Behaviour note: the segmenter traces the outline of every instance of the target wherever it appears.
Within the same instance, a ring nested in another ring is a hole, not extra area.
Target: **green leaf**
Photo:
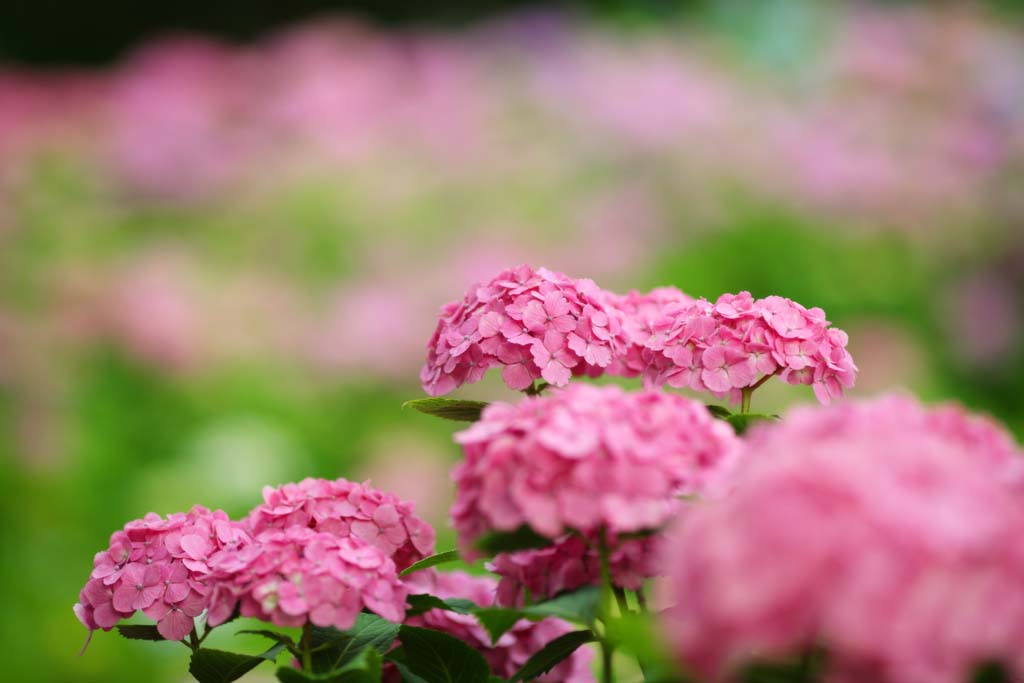
[[[827,655],[821,648],[812,648],[801,655],[787,660],[768,661],[758,660],[749,663],[742,669],[739,680],[745,683],[814,683],[819,681],[826,664]]]
[[[475,422],[479,420],[482,412],[488,403],[480,401],[438,398],[426,398],[407,401],[401,407],[406,408],[411,408],[425,414],[453,421]]]
[[[725,419],[733,428],[736,433],[740,435],[744,434],[749,428],[759,422],[767,422],[776,421],[780,419],[778,415],[747,413],[743,414],[733,414],[725,418]]]
[[[295,654],[299,652],[299,648],[292,638],[286,634],[268,630],[239,630],[235,635],[249,634],[254,635],[258,635],[269,639],[281,644],[291,652]]]
[[[206,648],[202,648],[193,653],[190,660],[189,672],[200,683],[229,683],[238,679],[265,661],[273,661],[286,646],[279,643],[257,656],[247,655]]]
[[[155,625],[144,625],[127,624],[123,625],[117,625],[117,630],[122,637],[132,640],[163,641],[166,640],[159,632]]]
[[[552,540],[538,534],[526,524],[513,531],[497,531],[486,534],[477,540],[475,546],[482,552],[488,555],[493,555],[503,552],[510,552],[528,549],[541,548],[551,545]]]
[[[1011,677],[1004,666],[998,662],[987,662],[977,667],[972,679],[972,683],[1011,683]]]
[[[520,610],[511,608],[483,608],[478,610],[474,613],[480,623],[487,631],[491,639],[492,643],[496,643],[504,633],[510,629],[513,625],[525,616]]]
[[[313,648],[312,664],[314,672],[321,673],[333,671],[342,667],[359,656],[361,652],[370,647],[380,652],[388,652],[398,635],[399,625],[375,615],[363,612],[357,615],[356,622],[352,628],[342,631],[332,628],[313,627],[311,640]]]
[[[479,607],[472,600],[457,598],[445,600],[429,594],[414,594],[407,597],[408,606],[407,616],[415,616],[434,609],[440,609],[465,614],[469,614]]]
[[[418,571],[443,564],[458,561],[460,558],[457,550],[449,550],[423,559],[411,565],[402,571],[398,576],[403,577]]]
[[[675,664],[670,656],[661,632],[654,617],[649,614],[628,613],[617,617],[612,617],[605,621],[605,637],[616,649],[637,659],[644,671],[646,680],[678,680],[679,676]]]
[[[398,633],[405,652],[405,665],[411,674],[431,683],[489,683],[490,671],[487,663],[480,652],[460,640],[442,632],[403,625]]]
[[[277,679],[283,683],[380,683],[382,676],[382,656],[373,648],[365,648],[360,654],[338,669],[324,673],[306,673],[291,667],[280,667],[277,672]]]
[[[732,415],[731,411],[725,407],[713,404],[706,404],[707,411],[708,410],[714,418],[726,420]]]
[[[519,608],[503,608],[497,607],[479,608],[473,612],[487,631],[494,643],[519,620],[524,618],[536,621],[549,617],[557,617],[574,623],[589,624],[594,620],[600,597],[600,589],[595,586],[587,586],[572,592],[565,593],[551,600]]]
[[[549,642],[540,650],[530,657],[510,681],[529,681],[544,674],[569,657],[580,647],[585,644],[596,640],[594,633],[588,629],[567,633]]]

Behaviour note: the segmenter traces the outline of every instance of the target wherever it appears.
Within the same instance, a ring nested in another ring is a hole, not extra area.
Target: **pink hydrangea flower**
[[[239,550],[252,545],[251,537],[241,524],[230,521],[225,513],[196,506],[189,512],[169,515],[166,519],[152,513],[130,523],[111,536],[109,547],[95,556],[93,570],[74,607],[75,614],[90,631],[98,629],[108,630],[140,610],[157,622],[157,630],[167,640],[179,640],[191,633],[194,619],[207,607],[211,584],[211,569],[206,562],[213,553]]]
[[[486,568],[500,577],[497,592],[497,603],[504,606],[521,606],[527,595],[534,600],[551,598],[561,593],[574,590],[586,585],[597,585],[600,581],[599,557],[594,545],[576,534],[557,539],[551,546],[539,549],[498,554]],[[612,583],[619,588],[634,590],[641,588],[645,579],[657,576],[660,569],[657,535],[643,538],[627,539],[613,539],[615,545],[610,548],[610,564]]]
[[[846,348],[848,340],[845,333],[830,326],[820,308],[807,309],[796,302],[775,295],[756,300],[748,292],[721,295],[714,304],[704,299],[692,300],[678,291],[661,289],[646,295],[635,295],[613,299],[628,344],[626,352],[613,365],[612,372],[625,376],[643,375],[646,386],[667,386],[710,392],[719,397],[738,398],[741,390],[753,386],[763,378],[777,374],[787,383],[812,385],[817,400],[826,404],[854,385],[857,369]]]
[[[471,555],[474,540],[492,530],[515,530],[523,524],[554,541],[572,529],[588,535],[602,529],[613,534],[656,528],[666,523],[675,510],[678,495],[703,492],[713,485],[730,460],[738,442],[728,425],[713,419],[702,404],[683,397],[655,390],[631,393],[613,386],[574,385],[543,397],[529,398],[515,405],[494,402],[484,410],[480,421],[455,436],[467,457],[452,471],[458,492],[451,514],[463,550]]]
[[[214,554],[211,559],[216,579],[207,621],[214,626],[226,621],[237,607],[242,616],[253,617],[284,627],[297,627],[309,622],[318,626],[346,629],[353,625],[357,614],[366,608],[391,621],[401,621],[405,614],[406,589],[398,579],[394,562],[380,549],[356,536],[340,537],[332,533],[316,531],[305,526],[293,525],[281,530],[270,529],[258,535],[255,544],[236,550],[225,550]]]
[[[676,309],[689,307],[694,302],[693,298],[674,287],[658,287],[645,294],[634,290],[624,295],[604,291],[604,300],[613,316],[618,317],[621,341],[620,352],[613,360],[608,370],[609,374],[627,377],[638,377],[661,357],[657,352],[664,348],[664,336],[668,325],[660,322],[673,314]]]
[[[428,523],[416,515],[414,504],[400,500],[397,496],[371,487],[368,482],[356,483],[344,479],[330,480],[308,478],[296,484],[286,484],[277,488],[267,487],[263,490],[264,503],[249,513],[246,523],[254,536],[268,529],[283,529],[294,525],[303,526],[344,537],[354,536],[370,543],[392,558],[399,572],[417,561],[434,553],[435,531]]]
[[[753,429],[732,492],[719,501],[695,507],[671,535],[665,560],[671,596],[677,600],[666,621],[679,658],[709,680],[724,680],[749,658],[787,658],[815,645],[827,648],[827,680],[891,683],[951,683],[969,680],[973,666],[993,658],[1006,665],[1014,679],[1024,673],[1024,590],[1024,553],[1019,542],[1024,523],[1021,476],[1024,458],[1003,429],[955,408],[927,409],[906,398],[884,398],[867,403],[794,411],[782,423]]]
[[[572,625],[559,619],[549,618],[536,622],[520,620],[494,643],[475,616],[436,609],[406,619],[406,624],[438,630],[458,638],[481,652],[490,665],[493,674],[509,680],[531,657],[550,641],[574,630]],[[495,605],[496,582],[492,577],[472,576],[463,572],[440,572],[426,570],[412,575],[406,581],[411,593],[428,593],[444,599],[461,598],[470,600],[482,607]],[[582,647],[537,680],[541,683],[593,683],[591,663],[593,652],[588,648]],[[389,671],[384,679],[390,683],[397,683],[400,679],[396,671]]]
[[[490,367],[503,366],[502,378],[511,389],[524,390],[541,378],[554,386],[564,386],[574,374],[599,375],[620,351],[619,317],[611,314],[604,302],[603,292],[591,280],[579,280],[542,268],[536,270],[525,265],[503,271],[487,283],[471,287],[462,300],[449,303],[442,308],[438,324],[427,346],[428,357],[420,375],[425,392],[434,396],[445,394],[464,384],[479,381]]]

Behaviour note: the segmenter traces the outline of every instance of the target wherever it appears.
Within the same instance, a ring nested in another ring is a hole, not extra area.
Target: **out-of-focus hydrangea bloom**
[[[884,398],[872,402],[794,411],[781,423],[753,430],[733,490],[721,500],[693,508],[669,537],[665,562],[670,598],[676,601],[666,620],[678,658],[710,680],[725,680],[748,659],[785,658],[819,645],[827,650],[826,680],[892,683],[958,683],[970,679],[973,666],[994,658],[1006,665],[1014,679],[1024,673],[1024,551],[1019,543],[1024,525],[1021,478],[1024,459],[1008,435],[993,423],[952,408],[927,409],[907,398]]]
[[[216,579],[210,601],[208,621],[213,626],[225,622],[238,607],[242,616],[253,617],[284,627],[303,626],[307,621],[318,626],[348,629],[354,624],[357,614],[366,608],[389,620],[399,622],[405,617],[406,588],[398,579],[394,562],[379,548],[355,536],[343,537],[294,524],[282,530],[272,529],[262,532],[254,544],[238,550],[227,550],[216,553],[210,560]]]
[[[755,300],[748,291],[737,294],[722,294],[714,304],[702,298],[687,306],[672,302],[664,306],[661,316],[648,323],[654,316],[643,310],[641,323],[623,325],[631,329],[650,327],[649,332],[632,341],[655,353],[643,355],[647,362],[642,372],[647,386],[669,386],[710,392],[720,397],[738,398],[741,390],[757,383],[761,378],[777,374],[787,383],[811,385],[818,400],[826,405],[854,384],[857,369],[847,349],[848,337],[843,331],[831,327],[820,308],[807,308],[786,298],[773,296]]]
[[[190,512],[171,514],[165,519],[154,513],[126,524],[123,529],[112,534],[108,549],[95,554],[93,570],[74,607],[75,614],[90,631],[98,629],[108,630],[140,610],[156,621],[159,633],[168,640],[180,640],[192,631],[194,619],[207,607],[212,586],[210,559],[216,553],[242,552],[251,546],[252,539],[240,523],[230,521],[225,513],[196,506]]]
[[[618,387],[577,384],[542,397],[526,399],[517,404],[494,403],[485,408],[479,421],[454,437],[464,447],[465,459],[452,471],[458,492],[451,516],[463,550],[471,556],[474,540],[491,531],[512,531],[525,524],[542,536],[555,540],[572,530],[591,535],[602,529],[613,535],[657,528],[668,522],[676,508],[678,495],[700,493],[714,486],[732,459],[739,441],[727,424],[713,419],[703,404],[674,394],[652,390],[629,393]]]
[[[658,287],[645,294],[634,290],[624,295],[605,291],[604,299],[610,310],[620,321],[621,349],[608,369],[609,374],[627,377],[641,376],[647,368],[659,362],[660,354],[651,348],[660,345],[657,338],[663,334],[667,326],[663,321],[676,315],[678,310],[689,308],[694,302],[693,298],[674,287]]]
[[[438,630],[453,636],[480,651],[488,662],[494,675],[508,680],[525,664],[528,659],[551,641],[574,630],[572,625],[559,619],[549,618],[536,622],[520,620],[494,643],[475,616],[436,609],[406,619],[406,624]],[[412,575],[406,581],[411,593],[428,593],[444,599],[467,599],[482,607],[495,605],[496,582],[492,577],[470,575],[463,572],[441,572],[426,570]],[[592,683],[594,679],[591,668],[592,651],[584,646],[536,680],[542,683]],[[385,680],[397,683],[400,679],[394,670]]]
[[[599,376],[618,353],[618,317],[610,315],[603,301],[603,292],[591,280],[577,280],[557,272],[522,265],[502,272],[487,283],[471,287],[462,300],[450,302],[442,308],[438,324],[428,344],[428,357],[420,376],[425,392],[434,396],[445,394],[464,384],[479,381],[490,367],[503,365],[502,378],[511,389],[524,390],[540,377],[554,386],[564,386],[573,375]]]
[[[586,585],[597,585],[601,579],[598,553],[594,545],[577,534],[561,538],[545,548],[498,554],[488,566],[489,570],[500,577],[497,592],[497,603],[503,606],[521,606],[527,596],[534,600],[551,598],[563,592],[574,590]],[[609,560],[612,582],[615,586],[629,590],[641,589],[644,580],[656,576],[660,569],[659,536],[654,535],[643,538],[619,539],[609,550]]]
[[[277,488],[267,487],[263,490],[264,503],[250,513],[246,522],[254,536],[268,529],[283,529],[293,526],[307,527],[341,537],[357,537],[375,546],[392,559],[399,571],[419,560],[434,553],[435,533],[431,526],[415,514],[414,504],[400,500],[397,496],[374,488],[367,483],[355,483],[344,479],[330,480],[308,478],[300,482],[285,484]]]

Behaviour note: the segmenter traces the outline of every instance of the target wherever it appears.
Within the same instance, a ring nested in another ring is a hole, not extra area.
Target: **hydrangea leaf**
[[[298,655],[299,651],[298,647],[292,638],[284,633],[268,630],[240,630],[234,635],[241,635],[245,634],[252,635],[258,635],[267,638],[283,645],[292,653]]]
[[[594,620],[601,593],[597,586],[587,586],[575,591],[565,593],[551,600],[519,608],[486,607],[476,609],[473,613],[488,632],[494,643],[521,618],[538,621],[548,617],[557,617],[567,621],[584,624],[589,624]]]
[[[752,426],[760,422],[772,422],[780,419],[778,415],[747,413],[742,414],[733,414],[725,418],[725,419],[733,428],[737,434],[742,435]]]
[[[628,613],[605,620],[605,639],[615,647],[616,651],[621,651],[637,659],[643,668],[648,679],[658,680],[678,678],[676,668],[670,656],[664,638],[653,616],[649,614]]]
[[[116,627],[120,635],[124,638],[134,640],[163,641],[165,639],[159,632],[155,625],[136,624],[123,624]]]
[[[726,407],[713,404],[706,404],[706,407],[709,413],[716,418],[726,420],[732,415],[731,411]]]
[[[425,414],[453,421],[474,422],[480,419],[481,413],[488,403],[480,401],[456,399],[436,398],[424,398],[407,401],[403,404],[402,408],[411,408]]]
[[[332,628],[313,627],[312,640],[313,652],[312,663],[314,672],[321,673],[331,672],[341,668],[358,657],[367,647],[386,652],[398,636],[399,625],[372,614],[364,612],[358,615],[352,628],[342,631]]]
[[[407,616],[415,616],[434,609],[439,609],[464,614],[471,614],[478,606],[471,600],[460,598],[444,599],[428,594],[414,594],[408,596],[407,601],[408,605]]]
[[[523,525],[513,531],[497,531],[486,534],[478,539],[475,545],[482,552],[489,555],[493,555],[503,552],[509,552],[546,547],[552,543],[551,539],[540,535],[527,525]]]
[[[255,656],[229,652],[215,649],[201,648],[193,653],[190,660],[189,673],[200,683],[229,683],[238,679],[265,661],[273,661],[285,647],[282,643],[278,643],[263,653]]]
[[[430,683],[489,683],[490,673],[489,666],[481,653],[460,640],[442,632],[429,629],[406,626],[401,626],[399,636],[405,655],[405,665],[411,674]]]
[[[289,667],[280,667],[277,672],[277,679],[283,683],[380,683],[382,678],[382,658],[378,651],[370,646],[362,650],[358,655],[336,670],[324,673],[308,673]]]
[[[512,682],[531,680],[546,673],[573,654],[580,647],[585,644],[596,640],[594,633],[588,629],[565,634],[549,642],[540,650],[532,655],[513,677]]]
[[[398,576],[404,577],[410,574],[429,568],[443,564],[459,561],[460,557],[457,550],[449,550],[425,558],[411,565],[402,571]]]

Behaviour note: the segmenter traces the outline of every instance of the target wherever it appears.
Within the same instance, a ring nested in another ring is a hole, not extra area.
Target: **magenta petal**
[[[194,624],[193,619],[177,609],[173,609],[168,612],[166,616],[158,622],[157,627],[160,634],[168,640],[180,640],[186,637],[192,630]]]
[[[182,582],[180,583],[171,583],[167,585],[164,596],[164,600],[171,603],[178,603],[190,594],[191,590],[187,583]]]
[[[181,537],[181,547],[189,557],[195,560],[201,560],[210,552],[211,548],[210,542],[207,539],[195,534],[188,534]]]
[[[123,613],[116,611],[110,603],[95,607],[93,614],[93,619],[98,626],[105,630],[109,630],[115,626],[120,621],[130,615],[131,612]]]
[[[114,592],[112,602],[114,609],[120,612],[127,613],[134,612],[136,608],[133,605],[138,593],[134,586],[122,584],[117,587]]]
[[[144,609],[150,605],[164,594],[164,585],[159,584],[154,586],[147,586],[138,592],[137,596],[133,603],[134,609]]]

